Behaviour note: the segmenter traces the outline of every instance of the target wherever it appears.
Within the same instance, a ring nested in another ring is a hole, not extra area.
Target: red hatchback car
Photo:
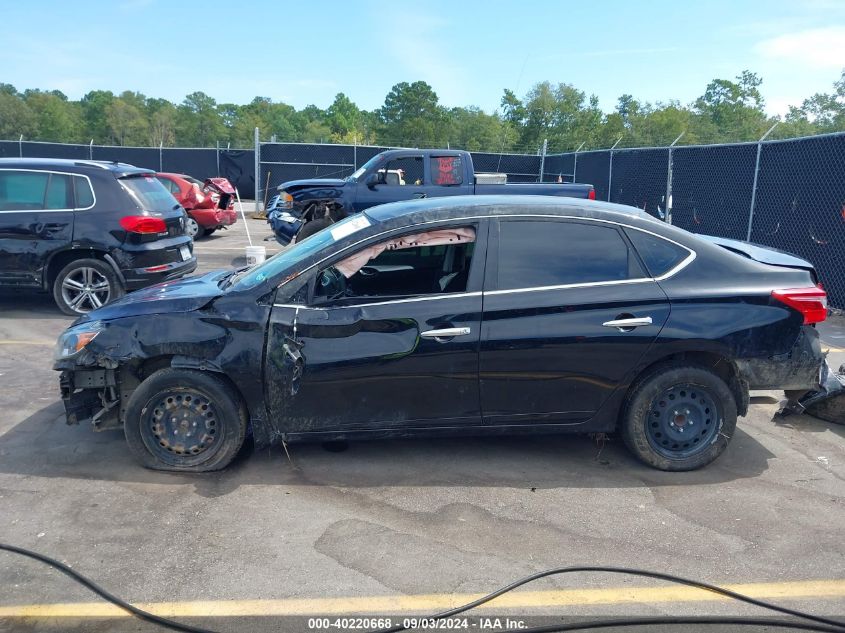
[[[232,225],[237,221],[237,213],[234,208],[235,190],[226,178],[210,178],[203,182],[188,175],[171,173],[157,173],[156,177],[172,194],[187,212],[186,233],[194,238],[212,234],[215,230]]]

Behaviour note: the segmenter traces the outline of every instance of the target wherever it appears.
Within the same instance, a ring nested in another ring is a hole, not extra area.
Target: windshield
[[[365,173],[383,161],[383,154],[377,154],[345,179],[348,182],[356,182]]]
[[[306,259],[313,254],[358,231],[369,226],[371,222],[364,214],[350,216],[316,233],[302,241],[289,247],[232,280],[232,287],[238,289],[251,289],[269,279],[277,276]]]

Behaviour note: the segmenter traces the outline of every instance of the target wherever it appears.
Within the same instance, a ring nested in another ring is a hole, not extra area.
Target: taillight
[[[772,290],[772,297],[802,313],[804,317],[804,324],[820,323],[827,318],[827,293],[819,286],[802,288]]]
[[[593,200],[597,199],[596,198],[596,194],[594,189],[589,190],[588,199]]]
[[[129,232],[143,234],[149,234],[162,233],[168,231],[165,222],[162,218],[146,216],[126,216],[120,219],[120,224],[122,228]]]

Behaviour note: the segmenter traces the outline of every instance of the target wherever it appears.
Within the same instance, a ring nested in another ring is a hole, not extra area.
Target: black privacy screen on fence
[[[148,169],[189,175],[201,180],[211,177],[221,176],[230,180],[243,198],[253,198],[255,190],[254,179],[254,150],[232,150],[209,148],[149,148],[91,145],[30,142],[0,141],[0,157],[51,158],[62,159],[116,161]]]
[[[828,293],[831,305],[845,308],[845,136],[820,136],[786,142],[765,143],[762,149],[754,215],[752,223],[751,241],[794,253],[812,262],[820,273],[821,281]]]
[[[672,154],[673,163],[672,170],[672,223],[692,232],[746,240],[756,158],[757,144],[740,145],[706,146],[686,148],[674,148]]]
[[[607,150],[598,152],[585,152],[577,154],[577,160],[574,165],[575,175],[575,181],[580,183],[591,184],[594,186],[597,200],[608,200],[608,183],[610,160],[610,154]]]
[[[665,204],[669,149],[636,149],[633,150],[614,151],[610,186],[610,202],[634,206],[660,219],[665,219]]]

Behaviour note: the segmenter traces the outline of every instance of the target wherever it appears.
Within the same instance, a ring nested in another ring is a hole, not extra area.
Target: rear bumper
[[[202,228],[212,229],[232,225],[237,221],[237,212],[233,209],[214,209],[194,209],[190,211],[190,214]]]
[[[736,366],[741,376],[748,384],[750,389],[763,390],[775,389],[780,390],[811,390],[819,388],[824,357],[818,333],[814,327],[803,326],[796,342],[787,354],[767,358],[737,359]]]
[[[126,281],[126,289],[129,291],[139,289],[157,283],[179,278],[194,271],[197,266],[197,258],[191,255],[191,258],[185,261],[173,262],[145,268],[122,270],[124,276]]]

